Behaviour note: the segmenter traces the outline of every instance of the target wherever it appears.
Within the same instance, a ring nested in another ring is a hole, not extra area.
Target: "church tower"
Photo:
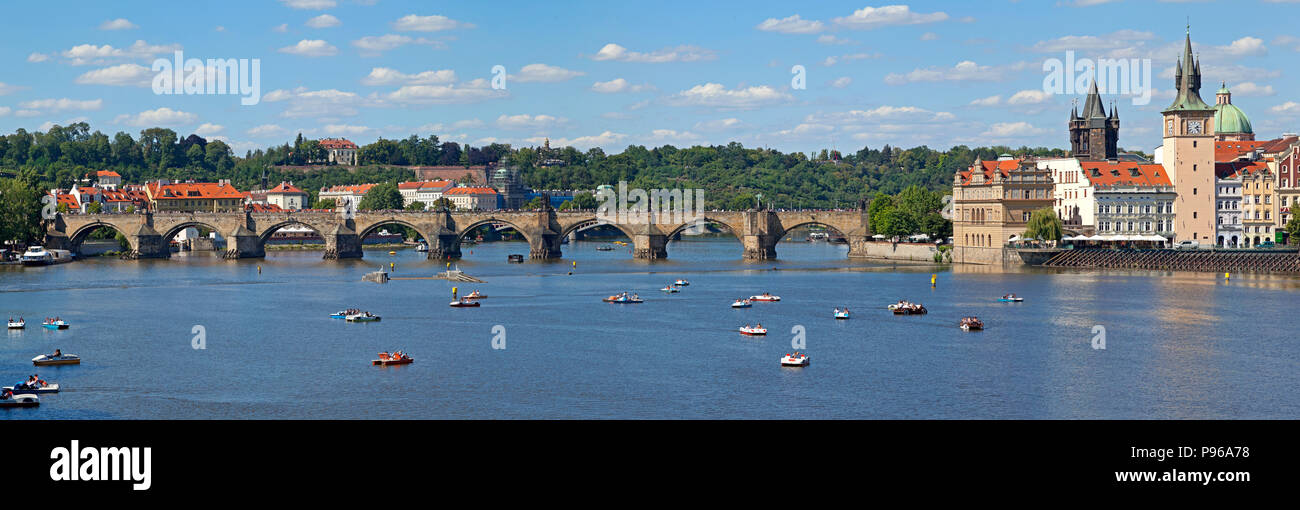
[[[1097,160],[1116,159],[1118,155],[1118,143],[1119,120],[1117,110],[1113,105],[1111,114],[1107,115],[1099,93],[1095,78],[1085,102],[1082,116],[1076,109],[1072,110],[1069,127],[1072,157],[1084,160]]]
[[[1213,245],[1215,230],[1215,194],[1214,123],[1215,107],[1207,104],[1200,97],[1201,76],[1199,61],[1193,56],[1189,29],[1182,59],[1177,66],[1175,81],[1177,96],[1173,104],[1163,111],[1163,140],[1161,160],[1176,189],[1177,197],[1174,204],[1176,241],[1191,240],[1199,241],[1203,245]]]

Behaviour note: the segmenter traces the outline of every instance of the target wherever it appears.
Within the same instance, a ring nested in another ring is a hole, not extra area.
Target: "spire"
[[[1106,118],[1106,113],[1099,92],[1095,77],[1090,87],[1083,111],[1083,118]]]
[[[1177,96],[1174,102],[1166,111],[1177,110],[1201,110],[1212,109],[1199,97],[1200,81],[1200,70],[1199,61],[1193,52],[1190,37],[1190,24],[1188,26],[1182,59],[1178,64],[1175,82],[1175,86],[1177,90]]]

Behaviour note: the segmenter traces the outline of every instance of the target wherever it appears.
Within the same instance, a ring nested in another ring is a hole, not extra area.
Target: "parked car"
[[[1191,249],[1199,249],[1200,245],[1198,241],[1192,240],[1185,240],[1177,242],[1174,246],[1174,249],[1184,250]]]

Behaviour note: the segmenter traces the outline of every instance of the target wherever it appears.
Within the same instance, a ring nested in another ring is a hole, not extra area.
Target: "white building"
[[[321,189],[318,194],[318,200],[334,200],[337,206],[342,206],[345,196],[349,201],[350,199],[355,211],[355,206],[359,204],[364,196],[376,184],[364,184],[360,185],[335,186]]]
[[[456,185],[453,181],[443,180],[436,181],[417,181],[398,183],[399,191],[403,198],[404,206],[408,206],[412,203],[418,201],[423,203],[427,208],[431,207],[434,202],[441,198],[446,191]]]
[[[1038,168],[1050,170],[1055,185],[1053,190],[1054,208],[1065,228],[1080,231],[1086,231],[1095,229],[1095,192],[1091,181],[1085,174],[1080,160],[1075,158],[1050,158],[1036,161]]]
[[[1240,247],[1243,233],[1242,226],[1242,183],[1240,175],[1234,169],[1230,172],[1221,172],[1216,179],[1216,247],[1235,248]],[[1224,164],[1217,164],[1218,168],[1223,168]]]
[[[498,194],[495,189],[488,187],[454,187],[445,191],[442,195],[450,200],[457,210],[497,210]]]
[[[330,163],[353,166],[358,164],[358,146],[354,143],[346,139],[327,139],[319,140],[320,145],[327,150],[327,158]]]
[[[291,182],[283,182],[265,193],[267,205],[275,205],[286,210],[300,210],[308,207],[309,194],[302,190],[293,186]]]

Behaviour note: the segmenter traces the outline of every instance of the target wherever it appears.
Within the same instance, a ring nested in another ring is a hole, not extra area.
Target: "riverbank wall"
[[[935,263],[935,254],[939,252],[937,246],[931,243],[895,243],[884,241],[868,241],[862,244],[866,247],[862,258],[923,262]]]
[[[1060,252],[1043,263],[1043,267],[1070,267],[1116,269],[1132,269],[1222,272],[1300,273],[1300,254],[1295,250],[1181,250],[1159,249],[1142,250],[1126,249],[1073,249]]]

